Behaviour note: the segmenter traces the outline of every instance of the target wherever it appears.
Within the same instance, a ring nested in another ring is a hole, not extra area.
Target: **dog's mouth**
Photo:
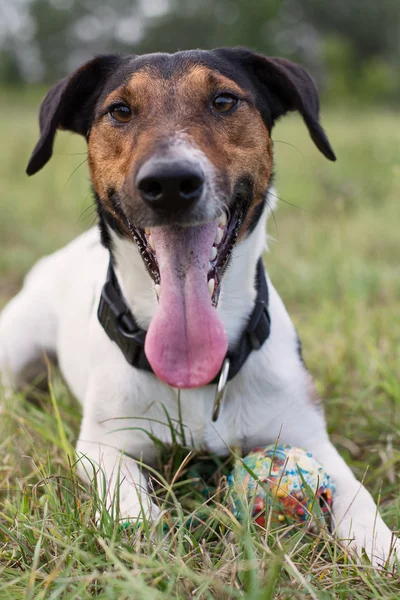
[[[146,336],[145,353],[155,373],[159,379],[176,388],[186,388],[199,387],[210,383],[218,373],[228,350],[227,336],[217,310],[222,278],[227,267],[249,204],[238,198],[231,209],[229,217],[224,213],[212,221],[205,224],[185,226],[171,225],[146,229],[132,227],[132,233],[144,263],[154,283],[155,292],[158,298],[158,307]]]
[[[237,201],[228,218],[225,212],[217,219],[217,227],[214,241],[211,247],[208,263],[207,276],[207,283],[210,296],[213,306],[217,308],[220,292],[220,284],[224,273],[229,263],[230,258],[238,236],[239,231],[244,219],[245,213],[245,208]],[[160,298],[161,292],[161,277],[154,237],[154,230],[161,229],[161,227],[149,228],[144,229],[132,226],[131,231],[147,270],[154,282],[155,292],[158,298]],[[190,227],[186,226],[169,226],[162,229],[188,230],[202,226],[194,226]]]

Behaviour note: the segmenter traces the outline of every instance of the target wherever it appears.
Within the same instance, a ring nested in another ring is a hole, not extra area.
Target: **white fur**
[[[155,518],[157,511],[146,491],[146,481],[135,460],[140,459],[150,465],[155,459],[155,449],[144,429],[168,443],[172,439],[163,406],[175,423],[179,418],[178,392],[157,380],[154,375],[129,367],[117,346],[110,341],[97,320],[97,307],[109,260],[108,251],[101,246],[98,229],[94,229],[82,235],[63,249],[40,261],[27,277],[22,291],[9,303],[0,316],[0,371],[7,387],[19,385],[44,352],[56,354],[64,377],[73,392],[82,403],[84,414],[77,448],[82,477],[92,479],[94,466],[101,485],[104,473],[110,499],[119,480],[121,517],[125,519],[140,517],[142,507]],[[186,439],[194,445],[222,455],[227,454],[230,446],[239,446],[244,454],[256,445],[275,442],[279,434],[281,442],[305,447],[322,463],[335,482],[337,490],[333,504],[336,532],[343,544],[358,554],[365,548],[374,565],[381,565],[389,556],[393,540],[391,532],[383,522],[369,493],[357,480],[329,441],[321,407],[313,401],[311,379],[298,355],[295,329],[277,292],[269,280],[271,336],[260,350],[252,353],[238,375],[228,385],[226,396],[217,423],[211,421],[215,386],[180,391],[180,401]],[[232,262],[222,282],[220,302],[218,308],[231,344],[237,340],[252,309],[255,294],[254,279],[257,260],[266,247],[265,226],[267,215],[266,210],[250,237],[235,248]],[[134,244],[114,237],[118,280],[131,307],[143,328],[148,326],[156,308],[154,287]]]

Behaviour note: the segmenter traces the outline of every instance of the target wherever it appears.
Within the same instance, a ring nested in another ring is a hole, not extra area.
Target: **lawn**
[[[357,567],[324,530],[314,537],[302,530],[290,534],[284,529],[260,532],[247,520],[240,525],[224,506],[224,479],[219,480],[214,500],[205,506],[200,493],[188,494],[194,486],[183,462],[186,451],[177,442],[160,468],[163,485],[160,494],[170,512],[164,528],[145,523],[138,530],[122,530],[104,514],[98,526],[93,518],[102,501],[99,492],[87,489],[75,478],[72,447],[78,433],[80,409],[54,370],[51,395],[35,392],[36,402],[27,402],[20,394],[5,402],[0,425],[0,599],[83,599],[244,598],[249,600],[399,598],[399,576],[375,573],[366,562]],[[265,258],[272,279],[286,304],[303,341],[304,357],[323,399],[332,440],[379,503],[384,517],[393,530],[400,529],[399,477],[400,471],[400,268],[399,264],[400,114],[382,111],[354,113],[330,106],[322,118],[338,157],[337,163],[329,163],[315,150],[300,119],[294,115],[277,125],[274,135],[277,159],[276,176],[279,205],[269,224],[270,252]],[[0,122],[2,138],[0,149],[0,308],[17,291],[28,268],[42,255],[56,249],[95,223],[95,212],[89,190],[84,143],[70,134],[60,133],[51,163],[31,180],[23,173],[37,134],[38,91],[21,93],[3,91],[0,96]],[[181,466],[181,478],[173,476]]]

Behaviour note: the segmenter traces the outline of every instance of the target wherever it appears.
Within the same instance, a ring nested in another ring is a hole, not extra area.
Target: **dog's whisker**
[[[55,156],[83,156],[83,155],[87,156],[87,150],[86,152],[68,153],[55,153]]]
[[[86,157],[72,172],[65,183],[61,193],[63,194],[69,182],[73,176],[78,170],[78,169],[86,163],[88,162],[88,158]]]
[[[311,215],[313,214],[313,211],[311,211],[300,206],[290,202],[284,199],[280,196],[279,196],[270,190],[269,193],[270,194],[278,200],[290,206],[298,209],[302,211]]]
[[[268,193],[266,197],[266,202],[268,209],[268,210],[272,216],[276,230],[278,238],[279,236],[279,230],[277,221],[275,213],[274,207],[270,201],[268,195]],[[269,190],[269,194],[274,195],[272,196],[277,197],[276,195],[271,192],[271,190]]]
[[[92,216],[93,212],[96,212],[97,215],[97,203],[93,202],[83,210],[77,220],[77,224],[81,222],[87,218]],[[84,202],[86,202],[86,198]]]
[[[290,146],[298,152],[303,159],[304,157],[304,156],[302,152],[301,152],[299,148],[298,148],[294,145],[286,141],[278,140],[274,139],[273,142],[275,143],[273,144],[278,143]]]

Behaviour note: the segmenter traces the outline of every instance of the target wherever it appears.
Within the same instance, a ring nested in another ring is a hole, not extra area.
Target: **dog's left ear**
[[[120,63],[123,59],[118,55],[106,55],[97,57],[83,65],[69,77],[62,80],[52,87],[41,104],[39,117],[40,129],[40,137],[33,151],[26,170],[28,175],[33,175],[38,171],[48,162],[52,155],[53,145],[56,132],[58,128],[67,130],[87,136],[91,125],[95,105],[101,93],[107,78]]]
[[[319,121],[319,97],[314,81],[303,67],[286,59],[265,56],[246,49],[236,48],[238,49],[220,49],[216,51],[226,59],[237,62],[246,69],[246,73],[250,76],[260,95],[262,102],[266,104],[263,117],[271,129],[274,122],[289,111],[298,110],[302,116],[314,143],[324,156],[330,160],[335,161],[336,157],[325,133]]]

